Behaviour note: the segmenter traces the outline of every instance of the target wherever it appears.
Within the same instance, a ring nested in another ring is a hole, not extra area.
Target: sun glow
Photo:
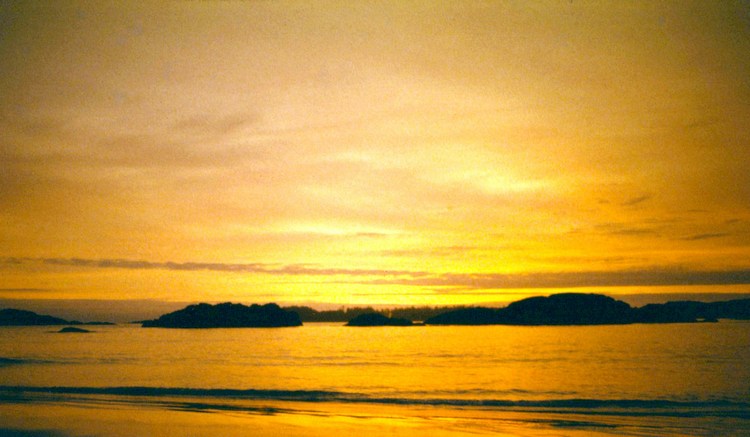
[[[750,256],[748,109],[742,98],[748,90],[750,38],[739,4],[647,7],[567,3],[530,8],[524,3],[457,4],[438,8],[410,4],[330,4],[314,9],[296,8],[286,2],[158,5],[148,3],[138,6],[57,5],[1,7],[0,131],[0,297],[65,298],[215,300],[224,299],[380,303],[502,301],[518,292],[546,294],[560,275],[570,287],[683,286],[700,277],[738,293]]]

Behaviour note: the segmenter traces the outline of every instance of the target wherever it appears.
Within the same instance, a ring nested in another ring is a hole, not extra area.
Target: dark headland
[[[413,322],[410,320],[402,318],[391,318],[379,313],[365,313],[367,314],[362,314],[355,317],[346,324],[346,326],[362,327],[381,326],[412,326]]]
[[[47,315],[41,315],[31,311],[8,308],[4,309],[0,309],[0,326],[47,326],[70,325],[112,325],[112,323],[106,322],[87,322],[73,321]]]
[[[514,302],[503,308],[486,308],[482,307],[464,308],[446,312],[430,318],[424,322],[429,325],[488,325],[492,324],[507,325],[595,325],[645,323],[679,323],[714,322],[721,318],[730,319],[750,319],[750,299],[744,299],[709,303],[689,301],[650,304],[636,309],[624,302],[599,294],[563,293],[544,297],[533,297]]]
[[[30,311],[7,308],[0,310],[0,326],[41,326],[78,324],[78,322],[73,322],[47,315],[41,315]]]
[[[185,328],[226,328],[249,327],[289,327],[303,325],[297,313],[292,311],[287,311],[272,303],[260,306],[256,304],[249,306],[240,304],[224,303],[213,305],[201,303],[194,305],[190,305],[183,309],[163,315],[157,319],[143,322],[142,327]]]

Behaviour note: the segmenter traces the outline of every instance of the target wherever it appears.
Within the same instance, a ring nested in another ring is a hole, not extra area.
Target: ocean
[[[491,435],[528,436],[577,435],[687,436],[750,435],[750,322],[723,320],[719,323],[591,326],[431,326],[358,328],[312,322],[296,328],[180,329],[141,328],[137,325],[91,326],[86,334],[60,334],[55,327],[0,327],[0,435],[26,436],[237,435]]]

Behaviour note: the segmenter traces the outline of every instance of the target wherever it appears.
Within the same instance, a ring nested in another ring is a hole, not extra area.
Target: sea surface
[[[482,326],[346,327],[339,324],[309,323],[298,328],[180,329],[141,328],[137,325],[92,326],[87,334],[59,334],[54,327],[0,327],[0,434],[65,436],[152,435],[427,435],[750,435],[750,322],[724,320],[719,323],[548,327]]]

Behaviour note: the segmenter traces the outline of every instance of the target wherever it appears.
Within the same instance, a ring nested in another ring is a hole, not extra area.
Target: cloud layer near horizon
[[[310,265],[273,265],[261,263],[235,264],[192,262],[152,262],[143,260],[59,258],[33,259],[6,258],[0,261],[3,266],[19,267],[25,265],[40,265],[76,268],[144,270],[164,270],[182,272],[206,271],[210,272],[280,276],[329,277],[331,282],[355,283],[377,285],[395,285],[441,287],[481,290],[485,289],[582,288],[590,287],[637,286],[737,285],[750,284],[750,269],[705,271],[663,267],[644,270],[552,272],[527,272],[519,274],[485,273],[481,274],[465,273],[432,273],[423,271],[362,269],[333,269]],[[1,291],[38,291],[41,289],[2,289]]]

